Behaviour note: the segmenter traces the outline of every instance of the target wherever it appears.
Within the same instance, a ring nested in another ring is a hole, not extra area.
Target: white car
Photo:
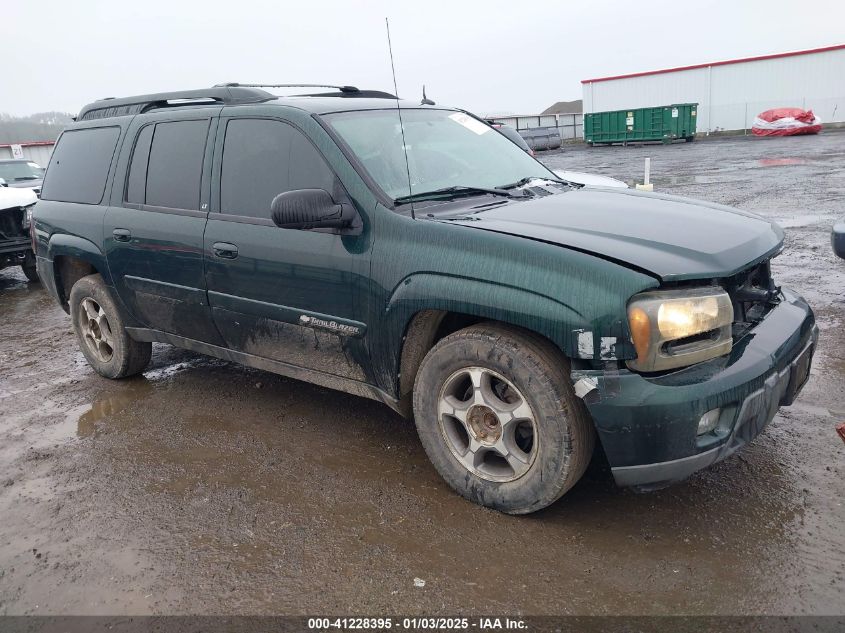
[[[33,161],[26,159],[0,159],[0,180],[4,180],[7,187],[12,188],[19,188],[30,189],[40,196],[45,169]]]
[[[37,203],[38,198],[31,188],[13,188],[5,186],[0,186],[0,269],[12,266],[21,266],[26,277],[31,281],[37,281],[38,279],[29,233],[33,207]]]
[[[589,187],[598,187],[629,188],[625,182],[610,177],[594,174],[564,170],[554,169],[552,171],[560,178],[564,180]],[[535,156],[535,152],[531,149],[525,140],[516,129],[508,125],[500,123],[494,120],[487,120],[488,124],[514,143],[532,156]]]
[[[628,188],[628,185],[623,181],[606,176],[595,174],[565,170],[553,169],[552,171],[560,178],[567,181],[583,185],[587,187],[600,187],[623,188]]]
[[[6,186],[4,182],[0,178],[0,211],[16,207],[28,207],[38,201],[38,198],[31,188],[14,188]]]

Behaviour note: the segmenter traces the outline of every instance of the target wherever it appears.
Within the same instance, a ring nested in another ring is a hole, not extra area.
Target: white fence
[[[583,138],[583,114],[533,115],[518,115],[498,117],[491,117],[490,119],[515,128],[519,131],[536,129],[540,128],[545,129],[551,128],[556,129],[562,141],[573,140],[579,140]]]

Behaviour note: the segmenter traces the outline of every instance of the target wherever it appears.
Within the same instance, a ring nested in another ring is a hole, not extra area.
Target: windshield
[[[43,178],[44,169],[34,162],[22,162],[0,162],[0,177],[7,182],[34,180]]]
[[[348,112],[326,115],[325,119],[346,143],[381,189],[393,199],[453,187],[498,188],[531,177],[556,179],[555,175],[509,140],[484,123],[467,114],[448,110],[402,109],[401,114],[408,160],[407,169],[402,144],[402,134],[396,109]]]

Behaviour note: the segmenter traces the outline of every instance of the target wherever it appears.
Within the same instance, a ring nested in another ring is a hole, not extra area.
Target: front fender
[[[468,314],[482,318],[509,323],[537,332],[558,344],[564,351],[571,350],[571,330],[589,330],[589,323],[579,311],[562,301],[527,290],[511,286],[446,274],[428,273],[418,273],[405,278],[394,291],[386,309],[388,321],[397,320],[401,323],[407,323],[414,314],[425,309]]]
[[[549,339],[571,358],[599,361],[625,357],[634,353],[629,338],[626,319],[603,309],[601,301],[585,302],[582,294],[577,293],[572,296],[591,309],[591,313],[585,313],[564,301],[541,293],[510,285],[440,273],[423,272],[409,275],[393,289],[384,314],[380,336],[376,343],[374,358],[383,362],[374,364],[374,379],[386,389],[396,391],[404,334],[415,315],[424,310],[435,310],[469,315],[519,326],[537,333]]]
[[[373,290],[368,335],[374,380],[384,389],[396,391],[404,337],[415,315],[426,309],[467,315],[483,320],[493,320],[522,327],[546,337],[567,356],[590,364],[635,357],[628,330],[626,306],[630,296],[659,284],[654,277],[599,257],[535,240],[436,221],[411,220],[386,209],[373,214],[378,237],[372,263]]]

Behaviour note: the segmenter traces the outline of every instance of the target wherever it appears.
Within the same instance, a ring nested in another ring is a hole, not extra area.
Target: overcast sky
[[[482,115],[497,113],[537,113],[557,101],[581,98],[581,79],[845,43],[845,3],[840,1],[677,0],[538,2],[526,0],[472,2],[431,0],[405,1],[312,0],[296,2],[252,0],[217,2],[210,0],[12,0],[2,8],[2,49],[4,76],[0,85],[0,111],[19,115],[50,110],[77,112],[82,105],[97,98],[202,87],[225,81],[281,83],[304,82],[340,83],[393,91],[384,20],[389,17],[400,96],[417,99],[426,83],[428,96],[439,103],[464,107]]]

